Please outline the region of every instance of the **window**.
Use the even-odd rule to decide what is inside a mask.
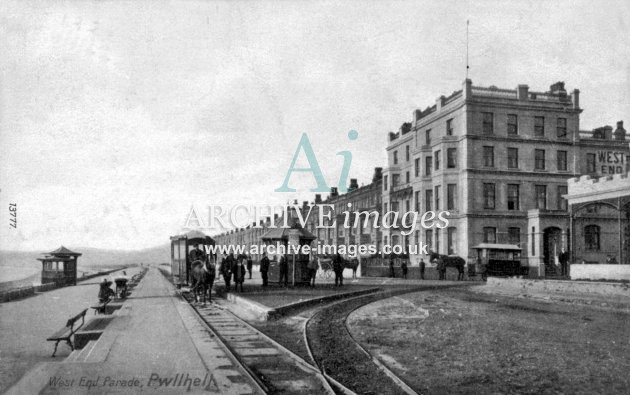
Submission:
[[[392,201],[391,204],[391,211],[395,212],[399,212],[399,202],[397,201]]]
[[[566,171],[567,169],[567,151],[557,151],[557,167],[558,171]]]
[[[538,170],[545,170],[545,150],[537,149],[535,149],[535,169]]]
[[[485,134],[493,134],[493,113],[487,112],[483,112],[482,115],[482,132]]]
[[[483,149],[483,154],[484,166],[487,167],[494,167],[494,148],[491,146],[484,146]]]
[[[447,230],[447,253],[450,255],[454,255],[456,252],[456,237],[457,233],[455,227],[449,227]]]
[[[384,203],[383,204],[383,213],[387,213],[388,211],[388,203],[386,202]]]
[[[388,189],[388,177],[389,176],[385,175],[383,181],[384,181],[383,184],[384,191],[387,191]]]
[[[508,198],[507,204],[508,210],[520,210],[520,186],[517,184],[508,184],[507,189],[507,200]]]
[[[516,114],[508,114],[507,119],[507,129],[508,135],[518,135],[518,123],[517,119],[518,119]]]
[[[394,165],[397,165],[398,163],[398,153],[399,152],[395,151],[393,153],[393,159]]]
[[[457,185],[455,184],[448,184],[447,187],[447,210],[456,210],[457,208]]]
[[[426,211],[432,211],[433,194],[432,190],[426,190],[425,195],[425,199]]]
[[[544,117],[540,116],[536,116],[534,119],[534,128],[535,136],[544,136],[544,125],[545,121]]]
[[[455,148],[448,148],[447,151],[447,168],[456,168],[457,166],[457,149]]]
[[[416,210],[417,212],[421,212],[421,204],[420,191],[416,191],[415,194],[415,198]]]
[[[539,209],[547,209],[547,187],[544,185],[536,185],[535,187],[536,201],[536,208]]]
[[[584,242],[586,250],[593,251],[600,251],[600,227],[596,225],[589,225],[584,228]]]
[[[415,161],[415,177],[419,177],[420,175],[420,158],[416,158]]]
[[[409,198],[408,200],[407,198],[405,201],[405,211],[407,212],[411,211],[410,202]]]
[[[453,128],[452,123],[453,119],[451,118],[446,121],[446,135],[451,136],[453,135]]]
[[[559,185],[557,188],[557,209],[567,211],[568,207],[567,206],[567,200],[562,196],[567,194],[568,192],[568,187],[565,185]]]
[[[406,182],[407,184],[410,183],[410,173],[408,170],[406,173]]]
[[[592,174],[596,172],[596,155],[592,153],[587,153],[586,156],[587,169],[587,173]]]
[[[484,209],[495,209],[495,184],[491,183],[484,183],[483,186]]]
[[[430,229],[429,229],[425,231],[425,243],[427,246],[427,251],[433,251],[433,231]]]
[[[439,228],[435,228],[435,251],[438,253],[440,253],[440,230]]]
[[[518,164],[518,149],[516,148],[507,148],[508,162],[508,168],[513,169],[517,169],[519,165]]]
[[[429,146],[431,145],[431,129],[429,129],[426,131],[425,140],[425,144]]]
[[[431,175],[432,169],[432,158],[431,156],[427,156],[425,159],[425,175]]]
[[[519,246],[520,244],[520,228],[516,227],[509,227],[508,230],[508,242],[509,244],[513,244]]]
[[[406,161],[408,162],[410,159],[410,147],[408,144],[406,147]]]
[[[400,175],[398,174],[393,174],[392,177],[392,187],[396,187],[396,186],[400,185]]]
[[[440,162],[441,154],[441,150],[436,150],[434,156],[435,154],[435,169],[436,171],[440,169]]]
[[[565,118],[557,118],[557,127],[556,125],[557,133],[557,137],[560,138],[566,138],[567,136],[567,119]]]
[[[435,186],[435,211],[440,210],[440,191],[441,187],[439,186]]]
[[[484,227],[483,230],[483,242],[486,243],[496,243],[496,228],[494,227]]]

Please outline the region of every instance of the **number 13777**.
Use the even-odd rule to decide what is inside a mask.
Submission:
[[[9,221],[9,225],[14,228],[17,228],[17,207],[16,203],[10,203],[9,206],[9,214],[10,216]]]

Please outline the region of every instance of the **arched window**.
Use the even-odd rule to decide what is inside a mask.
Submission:
[[[589,225],[584,228],[584,241],[586,250],[595,251],[600,251],[600,227],[596,225]]]

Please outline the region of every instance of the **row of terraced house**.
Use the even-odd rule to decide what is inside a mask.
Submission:
[[[436,227],[425,229],[419,226],[409,236],[404,225],[388,228],[372,226],[346,229],[338,219],[336,228],[317,228],[316,213],[312,213],[305,227],[324,244],[362,244],[385,245],[400,245],[404,248],[422,243],[440,254],[458,255],[470,260],[475,258],[475,247],[482,243],[515,245],[521,249],[521,258],[535,277],[551,273],[561,251],[570,251],[573,262],[587,261],[594,263],[613,259],[619,263],[630,263],[630,240],[619,236],[619,232],[630,233],[630,218],[627,207],[619,207],[616,213],[586,211],[580,215],[570,215],[566,198],[569,179],[582,176],[603,177],[628,173],[630,157],[629,142],[623,122],[586,131],[580,129],[580,92],[576,89],[569,93],[562,82],[555,83],[545,92],[530,91],[528,85],[518,85],[516,89],[476,86],[467,78],[461,88],[447,97],[441,95],[432,106],[414,111],[412,121],[403,123],[397,132],[387,134],[387,166],[376,168],[370,184],[359,187],[356,179],[352,179],[347,193],[339,194],[335,187],[325,199],[316,194],[314,203],[333,204],[339,217],[351,202],[353,211],[408,212],[449,211],[449,226],[441,229]],[[231,231],[216,237],[218,243],[233,243],[239,240],[253,242],[266,230],[252,227]],[[619,227],[603,227],[612,215],[619,220]],[[411,254],[410,263],[416,266],[423,254]]]

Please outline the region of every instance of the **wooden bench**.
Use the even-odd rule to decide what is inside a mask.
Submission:
[[[107,309],[107,305],[114,299],[111,299],[111,298],[99,303],[95,306],[91,306],[91,307],[94,311],[94,314],[106,314]]]
[[[81,312],[68,320],[64,328],[61,329],[47,339],[47,341],[55,341],[55,347],[52,356],[54,358],[60,341],[66,341],[72,350],[74,350],[74,346],[72,340],[72,336],[84,325],[85,321],[85,316],[88,309],[86,308]],[[75,327],[76,322],[81,318],[81,324]]]

